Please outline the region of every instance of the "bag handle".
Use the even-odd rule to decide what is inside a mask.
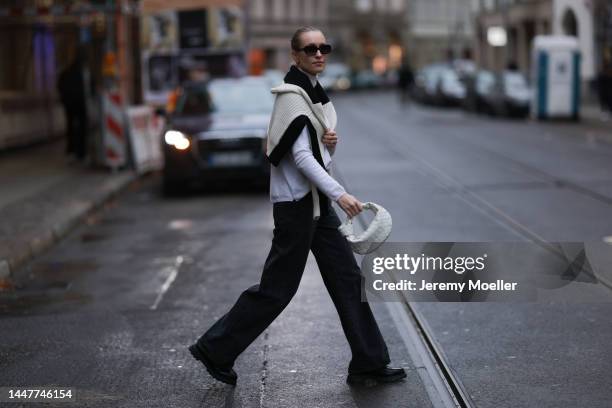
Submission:
[[[350,241],[358,239],[354,235],[353,225],[352,218],[348,218],[338,228],[342,235]],[[377,205],[371,202],[367,202],[362,205],[363,210],[370,210],[376,214],[378,213],[378,209]],[[368,227],[362,234],[362,236],[370,232],[370,230],[374,228],[372,222]]]

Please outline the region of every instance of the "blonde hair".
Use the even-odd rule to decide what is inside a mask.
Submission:
[[[298,28],[293,35],[291,39],[291,48],[297,52],[300,48],[300,38],[302,34],[308,32],[317,31],[322,32],[321,30],[315,27],[311,26],[304,26],[299,28]]]

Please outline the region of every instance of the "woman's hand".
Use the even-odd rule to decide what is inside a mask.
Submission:
[[[328,147],[329,148],[335,148],[335,147],[337,143],[338,139],[336,132],[333,130],[326,130],[326,131],[322,138],[322,143]]]
[[[350,218],[354,217],[362,211],[363,207],[362,203],[353,196],[345,192],[337,201],[338,204],[347,215]]]

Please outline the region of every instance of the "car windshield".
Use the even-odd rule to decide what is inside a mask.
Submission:
[[[248,81],[219,80],[210,82],[209,89],[213,103],[215,112],[226,113],[268,113],[272,111],[274,99],[266,82]]]

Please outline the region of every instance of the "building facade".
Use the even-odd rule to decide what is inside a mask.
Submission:
[[[407,10],[408,2],[404,0],[334,0],[330,12],[331,33],[338,43],[339,54],[348,64],[353,71],[371,70],[379,74],[397,69],[401,64],[406,53],[409,36],[409,27],[407,19]]]
[[[329,18],[330,0],[250,0],[247,4],[247,39],[250,52],[249,56],[252,73],[259,74],[266,69],[277,69],[285,71],[291,63],[289,41],[297,27],[308,25],[319,27],[327,33]]]
[[[406,22],[406,0],[251,0],[248,7],[249,21],[248,34],[251,53],[251,66],[256,68],[254,74],[263,69],[272,69],[287,70],[292,61],[290,57],[289,40],[296,29],[301,26],[308,25],[321,28],[325,33],[329,42],[334,45],[334,51],[329,60],[346,63],[352,70],[374,70],[380,72],[396,68],[400,64],[407,37]]]
[[[608,74],[612,76],[612,47],[612,2],[608,0],[595,0],[593,7],[594,11],[594,35],[595,33],[594,46],[595,51],[594,60],[594,68],[597,76],[607,69]]]
[[[529,74],[531,63],[531,50],[535,35],[564,35],[576,37],[580,46],[581,60],[580,72],[583,85],[581,86],[583,98],[591,101],[595,98],[598,74],[609,60],[612,65],[612,3],[608,0],[481,0],[481,9],[476,19],[477,25],[476,41],[477,61],[481,67],[497,71],[504,69],[511,64],[515,64],[524,74]],[[504,44],[496,46],[491,44],[488,35],[491,28],[502,28],[506,36]]]
[[[521,72],[528,73],[531,62],[531,45],[535,36],[550,34],[552,29],[553,19],[553,0],[480,0],[480,11],[476,19],[476,59],[481,67],[497,71],[501,70],[510,65],[516,65]],[[497,28],[501,28],[505,34],[505,41],[496,45],[491,43],[491,32]]]
[[[101,90],[104,84],[104,59],[111,43],[115,50],[119,45],[123,45],[122,52],[115,52],[116,60],[120,68],[116,73],[116,79],[124,91],[124,96],[129,100],[134,96],[133,61],[137,61],[132,52],[131,44],[137,44],[138,35],[130,30],[137,21],[136,8],[131,0],[121,0],[122,7],[116,2],[109,5],[105,0],[96,0],[76,2],[67,0],[8,0],[0,4],[0,84],[0,149],[26,145],[50,139],[63,133],[65,127],[63,110],[58,97],[56,84],[59,73],[75,60],[77,53],[87,57],[86,69],[89,74],[89,99],[92,105],[96,104],[95,94]],[[99,110],[93,106],[91,110],[94,114]],[[95,126],[97,121],[91,120],[91,125]]]
[[[595,3],[590,0],[585,1],[567,0],[554,0],[553,7],[553,12],[552,33],[556,35],[565,35],[574,36],[578,39],[581,52],[581,75],[583,80],[590,81],[594,79],[596,75],[595,25]]]
[[[415,67],[421,67],[427,64],[441,62],[455,58],[466,58],[471,59],[473,55],[474,20],[479,4],[476,0],[410,0],[408,3],[407,18],[410,29],[410,34],[408,42],[408,53]]]

